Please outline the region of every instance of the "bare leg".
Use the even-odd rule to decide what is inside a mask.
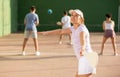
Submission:
[[[117,51],[116,50],[116,45],[115,41],[116,41],[114,37],[112,37],[111,40],[114,51],[114,55],[116,55]]]
[[[62,40],[61,42],[63,35],[61,34],[60,33],[59,44],[62,44]]]
[[[38,51],[38,42],[37,38],[33,38],[35,49],[35,51]]]
[[[108,38],[104,37],[103,38],[101,49],[100,55],[104,55],[103,54],[104,45],[106,41]]]
[[[33,38],[35,49],[37,57],[38,55],[39,57],[40,53],[38,50],[38,39],[37,38]]]
[[[71,34],[68,34],[69,38],[70,44],[72,44],[71,39]]]
[[[24,38],[22,51],[24,51],[26,46],[27,40],[28,42],[28,38]]]

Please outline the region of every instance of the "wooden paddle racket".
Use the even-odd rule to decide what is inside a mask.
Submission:
[[[92,67],[96,67],[98,63],[98,54],[95,52],[85,52],[84,55],[87,59]]]

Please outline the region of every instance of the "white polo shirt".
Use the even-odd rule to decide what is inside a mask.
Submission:
[[[63,24],[62,28],[64,29],[67,28],[71,27],[70,16],[69,16],[65,15],[67,16],[62,17],[61,21]]]

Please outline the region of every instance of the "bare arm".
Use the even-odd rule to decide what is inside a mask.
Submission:
[[[39,25],[39,21],[36,21],[35,24],[37,27]]]
[[[25,18],[24,21],[25,26],[27,22]]]
[[[60,34],[67,34],[71,33],[71,32],[70,28],[65,28],[67,29],[62,29]]]
[[[113,22],[112,20],[113,24],[113,29],[114,31],[115,24],[114,20]]]
[[[39,24],[39,18],[37,14],[35,25],[38,26]]]
[[[66,34],[71,32],[69,28],[65,29],[59,29],[47,31],[39,32],[37,33],[45,35],[56,34]]]
[[[80,40],[81,48],[80,55],[83,56],[83,52],[85,51],[85,44],[86,46],[85,37],[85,32],[80,32]]]
[[[105,20],[102,25],[103,29],[104,31],[105,29]]]
[[[58,29],[54,30],[46,31],[39,32],[37,33],[45,35],[56,34],[60,34],[61,30],[62,29]]]

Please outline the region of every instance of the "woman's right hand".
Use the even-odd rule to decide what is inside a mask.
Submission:
[[[80,52],[80,56],[84,56],[83,52],[81,50]]]

